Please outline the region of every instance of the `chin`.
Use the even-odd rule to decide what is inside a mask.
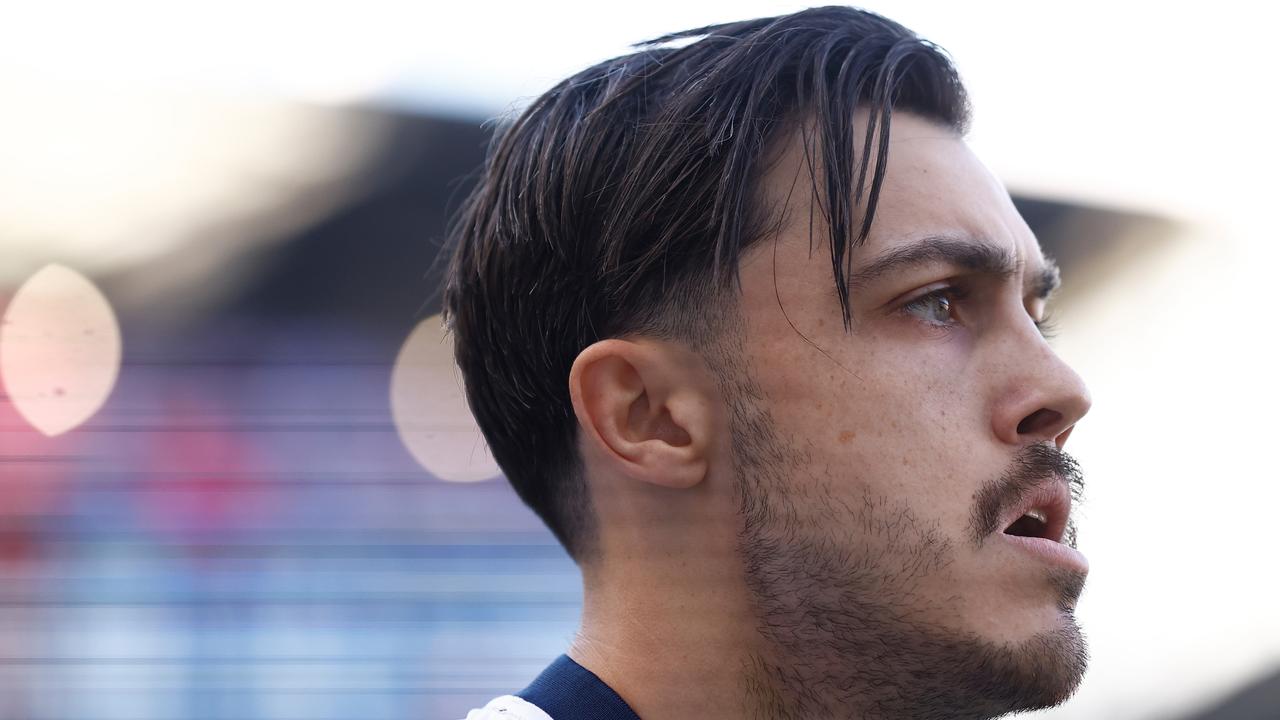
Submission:
[[[1056,573],[1050,578],[1054,596],[1037,598],[1038,606],[1022,608],[1018,632],[1012,633],[1018,611],[1011,608],[1003,618],[995,611],[995,626],[957,641],[953,658],[968,657],[956,665],[956,703],[970,702],[970,707],[985,704],[977,699],[985,697],[991,702],[970,717],[996,717],[1013,712],[1043,709],[1061,705],[1075,694],[1083,680],[1088,666],[1087,640],[1074,615],[1074,607],[1083,587],[1084,575],[1077,573]]]
[[[1058,626],[1019,643],[997,647],[987,645],[976,650],[976,662],[970,665],[972,674],[965,683],[970,691],[982,689],[991,702],[983,716],[994,717],[1012,712],[1044,709],[1060,705],[1074,695],[1083,680],[1088,665],[1088,651],[1085,636],[1072,616],[1068,614]]]

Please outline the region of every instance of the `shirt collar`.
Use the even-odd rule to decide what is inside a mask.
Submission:
[[[515,695],[541,708],[555,720],[640,720],[638,716],[617,693],[593,673],[577,663],[567,655],[562,655],[554,661],[526,688]]]

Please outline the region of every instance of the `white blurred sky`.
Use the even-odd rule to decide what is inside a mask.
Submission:
[[[975,99],[973,145],[993,169],[1017,191],[1153,213],[1184,221],[1184,229],[1063,310],[1061,350],[1093,386],[1095,406],[1071,442],[1091,473],[1080,539],[1095,568],[1081,611],[1095,649],[1093,669],[1078,699],[1050,715],[1056,718],[1147,718],[1194,704],[1280,662],[1280,597],[1272,516],[1280,498],[1276,469],[1265,461],[1277,401],[1275,344],[1268,324],[1274,300],[1266,275],[1280,254],[1270,217],[1280,157],[1269,18],[1259,4],[952,2],[866,2],[951,51]],[[212,159],[205,181],[228,193],[225,167],[273,158],[275,178],[326,178],[353,161],[340,148],[345,128],[323,124],[300,134],[295,119],[251,113],[222,128],[186,100],[207,95],[291,99],[326,104],[373,102],[483,117],[500,114],[589,63],[626,51],[629,43],[686,27],[791,11],[804,5],[784,2],[481,3],[365,2],[73,3],[50,1],[8,7],[0,24],[0,83],[12,132],[0,135],[0,226],[56,229],[23,252],[98,233],[98,246],[128,256],[120,240],[152,221],[159,205],[189,201],[201,191],[168,165],[150,173],[148,164],[188,157],[193,146]],[[131,219],[113,235],[65,220],[111,185],[136,188],[125,205],[98,204],[103,217]],[[95,141],[92,126],[104,117],[133,144]],[[13,252],[28,234],[0,238],[0,249]],[[64,139],[41,141],[55,117]],[[44,215],[32,215],[45,197],[57,196]]]
[[[0,73],[38,79],[43,85],[220,90],[264,93],[324,102],[377,101],[491,116],[588,63],[625,51],[630,43],[684,27],[791,11],[806,6],[796,2],[737,1],[610,3],[589,2],[461,3],[392,0],[308,2],[290,1],[169,2],[142,0],[101,3],[49,1],[9,5],[0,28]],[[1152,207],[1186,214],[1223,213],[1224,191],[1205,181],[1205,171],[1250,172],[1250,159],[1278,147],[1265,117],[1276,109],[1267,43],[1268,11],[1240,1],[1203,4],[1084,0],[1068,3],[879,0],[863,4],[900,21],[952,51],[974,96],[978,115],[972,140],[998,172],[1019,188],[1131,207]],[[1210,144],[1204,134],[1215,129],[1222,134]],[[1111,171],[1119,160],[1127,172]]]

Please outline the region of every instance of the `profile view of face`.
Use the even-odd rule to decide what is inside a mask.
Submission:
[[[846,330],[832,279],[832,266],[798,134],[773,160],[764,179],[764,196],[787,208],[779,234],[754,246],[741,262],[740,326],[732,351],[723,354],[729,435],[725,456],[738,487],[739,545],[747,587],[770,651],[758,659],[760,674],[829,709],[851,702],[902,717],[973,717],[1056,704],[1071,694],[1084,673],[1085,645],[1072,613],[1088,569],[1067,522],[1070,494],[1081,480],[1061,446],[1091,404],[1082,380],[1053,352],[1038,326],[1057,275],[1004,189],[954,132],[906,112],[893,115],[888,168],[867,242],[850,251],[850,329]],[[1043,510],[1043,524],[1026,517],[1013,532],[1062,538],[1061,545],[1005,533],[1027,508]]]

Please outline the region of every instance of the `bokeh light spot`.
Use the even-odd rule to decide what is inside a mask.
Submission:
[[[492,456],[467,404],[461,378],[453,359],[453,344],[438,314],[420,322],[409,335],[397,356],[391,379],[391,410],[398,434],[414,458],[432,474],[444,480],[460,482],[478,481],[498,476],[501,472]]]
[[[24,419],[46,436],[56,436],[79,426],[98,411],[112,391],[121,366],[121,333],[111,305],[93,283],[76,271],[58,264],[49,264],[26,280],[14,295],[0,324],[0,378],[15,408]]]

